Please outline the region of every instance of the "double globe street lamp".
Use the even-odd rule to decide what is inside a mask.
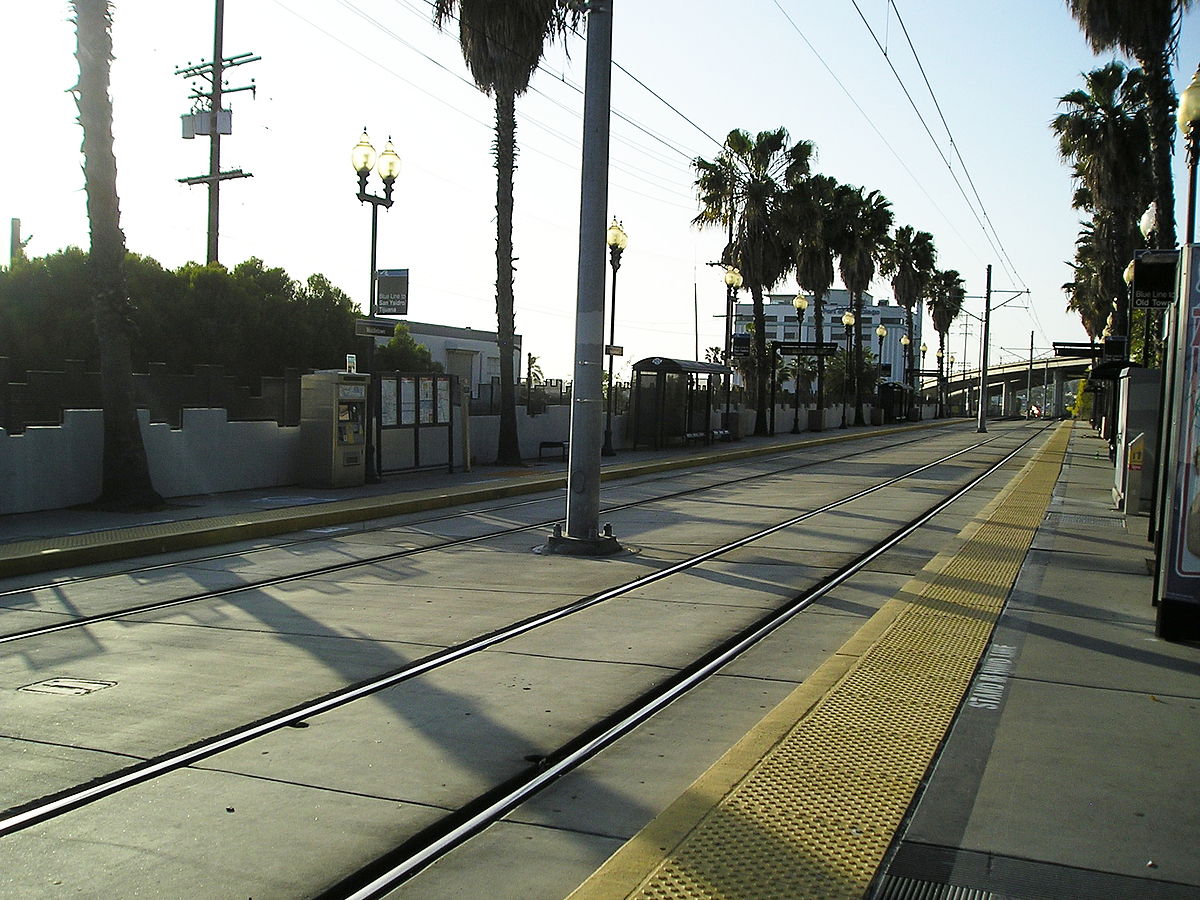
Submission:
[[[801,357],[798,351],[795,358],[795,386],[793,434],[800,434],[799,417],[799,406],[801,363]],[[808,299],[799,293],[793,300],[793,305],[797,312],[798,319],[797,338],[798,343],[803,340],[803,318],[808,305]]]
[[[877,379],[877,404],[879,424],[883,424],[884,418],[883,406],[884,406],[883,398],[884,394],[883,387],[883,343],[888,331],[882,323],[875,329],[878,340]]]
[[[844,429],[848,427],[847,420],[847,408],[852,369],[851,352],[851,347],[855,317],[852,311],[848,310],[840,318],[845,329],[846,345],[846,356],[844,369],[842,414],[840,428]]]
[[[400,170],[400,159],[389,138],[382,153],[377,154],[365,130],[352,151],[352,164],[358,176],[359,187],[357,195],[360,202],[371,203],[372,223],[370,253],[370,278],[369,315],[374,317],[376,309],[376,263],[378,231],[378,207],[389,208],[393,205],[392,195],[394,184]],[[367,193],[367,181],[373,169],[377,171],[384,184],[384,197]]]
[[[727,293],[726,331],[725,340],[725,357],[724,362],[727,368],[732,368],[732,328],[735,302],[737,293],[742,287],[744,280],[738,268],[730,265],[726,267],[724,277]],[[729,432],[731,437],[741,432],[732,429],[731,413],[732,375],[731,371],[727,371],[725,375],[725,413],[722,427]]]
[[[370,318],[376,315],[377,277],[378,208],[391,208],[393,187],[400,168],[400,159],[389,138],[382,153],[377,154],[364,127],[364,132],[352,151],[352,164],[358,176],[358,200],[371,203],[370,283],[368,308]],[[379,457],[380,449],[374,435],[374,424],[377,420],[378,389],[374,387],[374,362],[375,340],[373,336],[369,339],[367,366],[372,385],[367,402],[365,455],[366,453],[365,480],[376,484],[380,479],[381,461]],[[383,180],[385,191],[383,198],[367,193],[367,180],[373,168]]]
[[[608,358],[606,420],[603,443],[601,456],[612,456],[616,455],[612,440],[613,390],[613,376],[614,356],[616,352],[615,335],[616,282],[622,254],[628,245],[628,237],[619,221],[614,217],[607,231],[606,241],[610,254],[610,262],[613,274],[611,304],[609,345],[606,349]]]

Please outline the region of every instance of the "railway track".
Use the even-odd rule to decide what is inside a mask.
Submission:
[[[345,874],[323,896],[381,896],[555,779],[592,756],[842,586],[969,493],[1026,449],[1042,432],[1019,427],[983,440],[972,438],[933,461],[910,466],[865,488],[820,502],[804,510],[671,561],[632,553],[621,570],[649,570],[458,640],[399,665],[239,725],[65,789],[19,803],[0,816],[0,838],[6,839],[97,804],[118,802],[122,794],[280,731],[397,691],[461,665],[502,653],[525,658],[530,651],[505,650],[520,639],[561,628],[570,620],[598,617],[600,611],[679,579],[718,578],[710,568],[810,526],[838,516],[850,517],[850,528],[879,517],[872,533],[835,565],[808,567],[794,563],[795,550],[782,553],[783,565],[807,571],[802,589],[754,602],[770,609],[743,609],[722,621],[720,638],[710,636],[641,666],[655,671],[616,691],[605,708],[576,716],[553,729],[561,737],[529,754],[521,767],[503,766],[504,774],[484,790],[446,806],[446,815],[397,842],[395,848]],[[205,600],[229,603],[230,594],[248,594],[247,603],[303,582],[336,583],[349,576],[409,561],[414,554],[456,555],[505,552],[488,547],[498,542],[508,549],[527,532],[546,527],[545,519],[472,535],[229,588],[59,623],[52,628],[15,631],[1,640],[25,654],[40,641],[64,640],[72,630],[147,626],[146,615]],[[787,483],[830,463],[826,460],[778,468],[612,505],[609,513],[645,514],[659,506],[686,507],[689,516],[739,503],[751,517]],[[609,564],[559,560],[546,564],[595,576]],[[900,454],[915,449],[901,445],[889,449]],[[818,531],[847,526],[816,524]]]

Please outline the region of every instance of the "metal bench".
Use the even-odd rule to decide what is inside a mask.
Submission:
[[[558,451],[561,455],[561,460],[566,461],[569,441],[542,441],[539,444],[538,460],[544,460],[546,451]]]

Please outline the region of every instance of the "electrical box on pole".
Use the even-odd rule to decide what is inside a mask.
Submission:
[[[180,178],[180,182],[188,185],[207,184],[209,189],[207,262],[218,262],[219,208],[219,186],[221,181],[252,176],[240,169],[220,171],[220,137],[232,133],[232,112],[223,107],[222,99],[224,94],[249,90],[254,94],[257,90],[252,78],[249,85],[231,88],[224,85],[224,73],[228,69],[262,59],[247,52],[226,58],[223,53],[223,32],[224,0],[216,0],[213,56],[211,61],[176,69],[175,74],[194,81],[199,80],[199,86],[193,85],[191,96],[194,102],[192,111],[181,116],[183,139],[193,139],[197,136],[207,136],[210,140],[210,171],[205,175]]]

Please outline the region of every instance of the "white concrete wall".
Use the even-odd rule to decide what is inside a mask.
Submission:
[[[155,488],[166,498],[297,484],[302,480],[300,428],[281,427],[272,422],[229,422],[224,409],[189,409],[184,411],[180,430],[165,424],[149,424],[147,411],[141,411],[142,430]],[[67,410],[61,426],[34,426],[15,436],[0,429],[0,514],[62,508],[92,501],[100,494],[103,436],[100,410]],[[540,442],[570,439],[570,407],[551,405],[543,415],[531,416],[518,407],[518,428],[522,457],[536,460]],[[472,416],[470,430],[473,462],[490,465],[496,458],[499,416]],[[776,433],[790,431],[794,414],[789,406],[776,409]],[[614,446],[618,449],[627,448],[624,415],[613,417]],[[753,431],[754,410],[740,410],[743,436]],[[827,410],[826,428],[838,425],[840,410]],[[720,410],[713,413],[712,427],[720,427]],[[459,440],[455,438],[455,462],[460,465]],[[925,418],[932,418],[935,406],[925,405]],[[802,409],[801,430],[807,429],[807,418]]]
[[[229,422],[224,409],[188,409],[183,412],[182,429],[173,429],[167,424],[149,424],[147,411],[141,411],[140,418],[153,484],[165,498],[284,485],[300,481],[299,427],[281,428],[273,422]],[[93,501],[100,494],[102,474],[103,416],[99,410],[66,410],[62,426],[30,427],[21,435],[9,435],[0,428],[0,514],[61,508]]]

